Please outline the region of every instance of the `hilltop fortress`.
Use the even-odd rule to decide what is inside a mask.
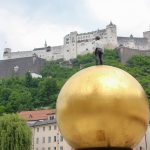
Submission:
[[[28,57],[36,56],[38,57],[49,61],[54,60],[62,59],[65,61],[76,58],[79,55],[83,55],[88,53],[92,53],[94,50],[95,37],[100,35],[100,40],[103,47],[106,48],[113,49],[120,46],[140,51],[150,50],[150,31],[143,32],[143,37],[133,37],[132,35],[129,37],[121,37],[117,36],[117,29],[116,25],[111,22],[110,23],[110,24],[106,26],[106,28],[105,29],[84,33],[79,33],[78,35],[77,31],[73,32],[72,32],[64,37],[64,44],[59,46],[54,46],[52,47],[47,45],[46,41],[44,47],[38,48],[33,49],[33,51],[29,51],[11,52],[11,48],[6,48],[4,49],[3,58],[4,60]]]

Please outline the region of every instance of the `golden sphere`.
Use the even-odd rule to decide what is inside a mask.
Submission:
[[[137,145],[145,133],[147,126],[149,118],[149,109],[147,99],[145,93],[143,89],[136,79],[126,72],[120,69],[110,66],[101,65],[103,66],[95,66],[84,69],[80,71],[71,77],[65,84],[60,92],[57,102],[57,120],[59,128],[62,134],[66,140],[70,145],[76,149],[88,148],[105,147],[121,147],[132,148]]]

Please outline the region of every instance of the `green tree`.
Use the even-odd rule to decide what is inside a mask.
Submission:
[[[10,115],[5,115],[0,117],[0,150],[31,150],[32,140],[32,134],[31,130],[27,125],[25,121],[18,116],[14,114]]]
[[[39,83],[39,97],[41,100],[42,107],[43,106],[50,105],[51,102],[54,101],[56,102],[56,100],[59,88],[58,90],[58,88],[57,81],[55,79],[49,78],[45,78],[44,80]]]
[[[25,75],[25,83],[26,87],[30,87],[32,84],[32,77],[30,73],[31,72],[27,72]]]
[[[15,112],[25,110],[31,110],[32,108],[32,104],[31,106],[32,101],[32,97],[30,92],[26,90],[13,90],[10,96],[9,97],[9,101],[6,106],[7,108],[7,112]]]

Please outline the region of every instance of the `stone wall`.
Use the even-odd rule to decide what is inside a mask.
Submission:
[[[150,55],[150,50],[143,50],[133,49],[125,47],[121,46],[123,47],[119,47],[118,49],[121,61],[121,63],[125,64],[130,58],[136,55]]]
[[[117,37],[118,45],[122,45],[122,46],[134,49],[146,50],[149,49],[148,43],[148,39],[146,38],[141,38],[133,37],[132,35],[129,37]]]

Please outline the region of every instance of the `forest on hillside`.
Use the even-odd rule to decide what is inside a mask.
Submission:
[[[77,59],[72,60],[73,68],[61,67],[58,62],[46,62],[41,72],[43,78],[32,78],[30,73],[26,73],[25,77],[13,77],[5,79],[0,80],[0,114],[5,113],[19,112],[21,111],[39,109],[51,108],[55,108],[56,101],[60,90],[68,78],[78,71],[84,68],[95,65],[95,59],[93,54],[89,54],[82,56],[78,56]],[[118,54],[116,50],[105,50],[104,59],[104,64],[114,66],[122,69],[128,72],[133,76],[140,82],[144,89],[150,101],[150,56],[134,56],[128,61],[126,65],[121,64],[119,58]]]

